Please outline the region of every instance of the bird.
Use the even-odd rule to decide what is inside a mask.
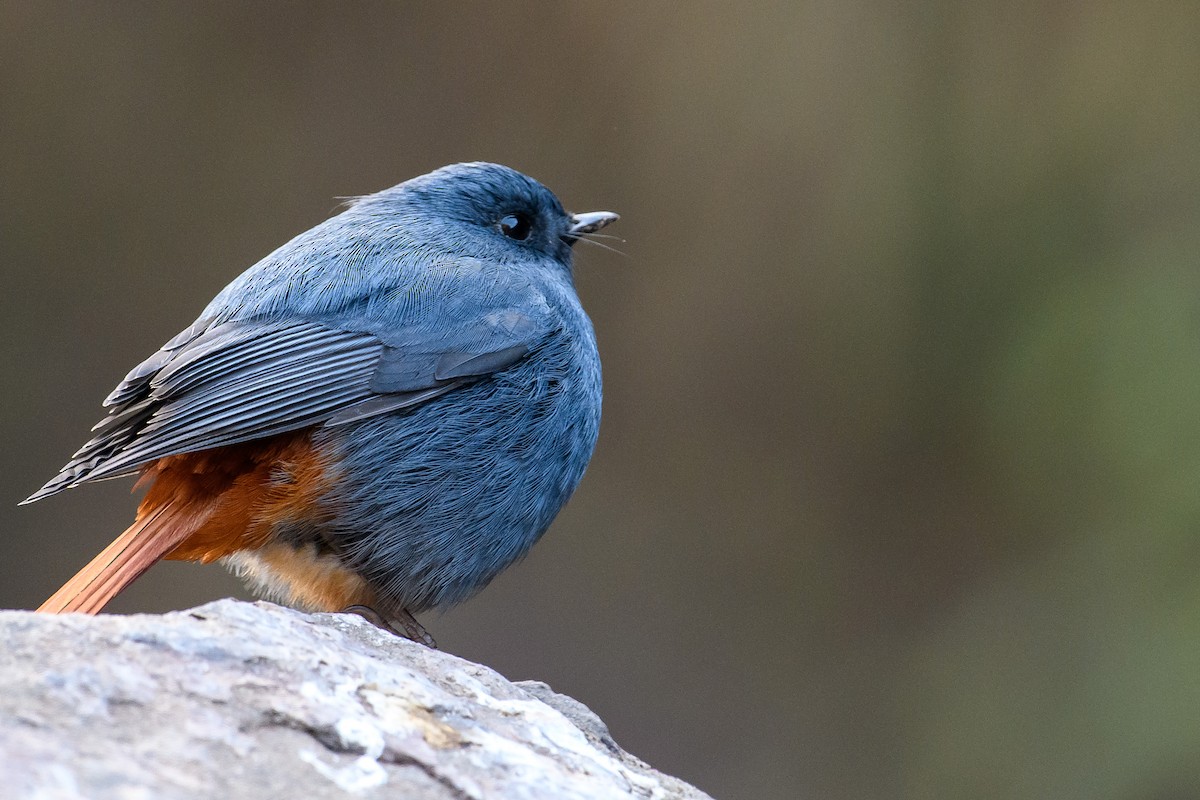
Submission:
[[[92,481],[138,476],[134,489],[145,489],[132,525],[38,608],[38,612],[94,614],[160,559],[223,563],[260,596],[306,611],[354,611],[393,633],[436,646],[415,615],[463,602],[529,551],[572,495],[592,457],[601,419],[601,369],[594,331],[573,284],[573,245],[620,218],[615,212],[569,213],[545,185],[498,163],[471,162],[450,165],[376,193],[347,199],[341,212],[285,243],[225,286],[193,322],[130,372],[103,402],[107,415],[62,470],[22,505]]]

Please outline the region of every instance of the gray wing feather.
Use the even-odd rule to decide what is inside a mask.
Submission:
[[[204,329],[200,321],[130,372],[105,402],[111,413],[93,429],[95,434],[53,480],[24,502],[31,502],[79,483],[129,475],[146,463],[165,456],[243,442],[319,424],[340,425],[425,402],[473,380],[513,364],[529,352],[530,344],[515,340],[536,327],[528,324],[497,326],[485,322],[454,337],[457,342],[471,342],[470,347],[443,347],[417,334],[390,337],[391,345],[370,332],[343,329],[312,321],[280,323],[230,323]]]
[[[457,352],[447,353],[441,356],[434,371],[434,377],[440,380],[447,380],[461,377],[487,374],[501,370],[517,362],[528,353],[528,347],[524,344],[516,344],[493,352],[483,353],[469,353]]]
[[[201,318],[167,342],[156,353],[133,369],[104,401],[102,406],[107,407],[123,404],[140,393],[153,375],[157,373],[167,363],[176,356],[174,351],[195,340],[212,326],[212,320]]]
[[[468,382],[465,378],[422,390],[396,393],[376,396],[351,406],[333,415],[322,424],[327,427],[333,427],[354,422],[416,405],[443,394]]]

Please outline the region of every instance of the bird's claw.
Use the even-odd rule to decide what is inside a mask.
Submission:
[[[375,626],[392,634],[423,644],[432,649],[437,649],[437,643],[428,632],[408,611],[403,609],[392,618],[386,618],[377,611],[369,606],[356,604],[346,607],[342,613],[352,613],[362,617]]]

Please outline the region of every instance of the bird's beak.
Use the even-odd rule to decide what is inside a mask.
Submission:
[[[605,211],[577,213],[571,216],[571,225],[566,232],[568,236],[577,237],[583,234],[591,233],[599,230],[619,219],[619,215],[613,212]]]

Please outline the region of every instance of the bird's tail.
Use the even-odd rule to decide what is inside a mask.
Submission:
[[[124,532],[38,608],[38,612],[97,614],[111,599],[194,532],[196,525],[168,503],[139,514],[138,520]]]

